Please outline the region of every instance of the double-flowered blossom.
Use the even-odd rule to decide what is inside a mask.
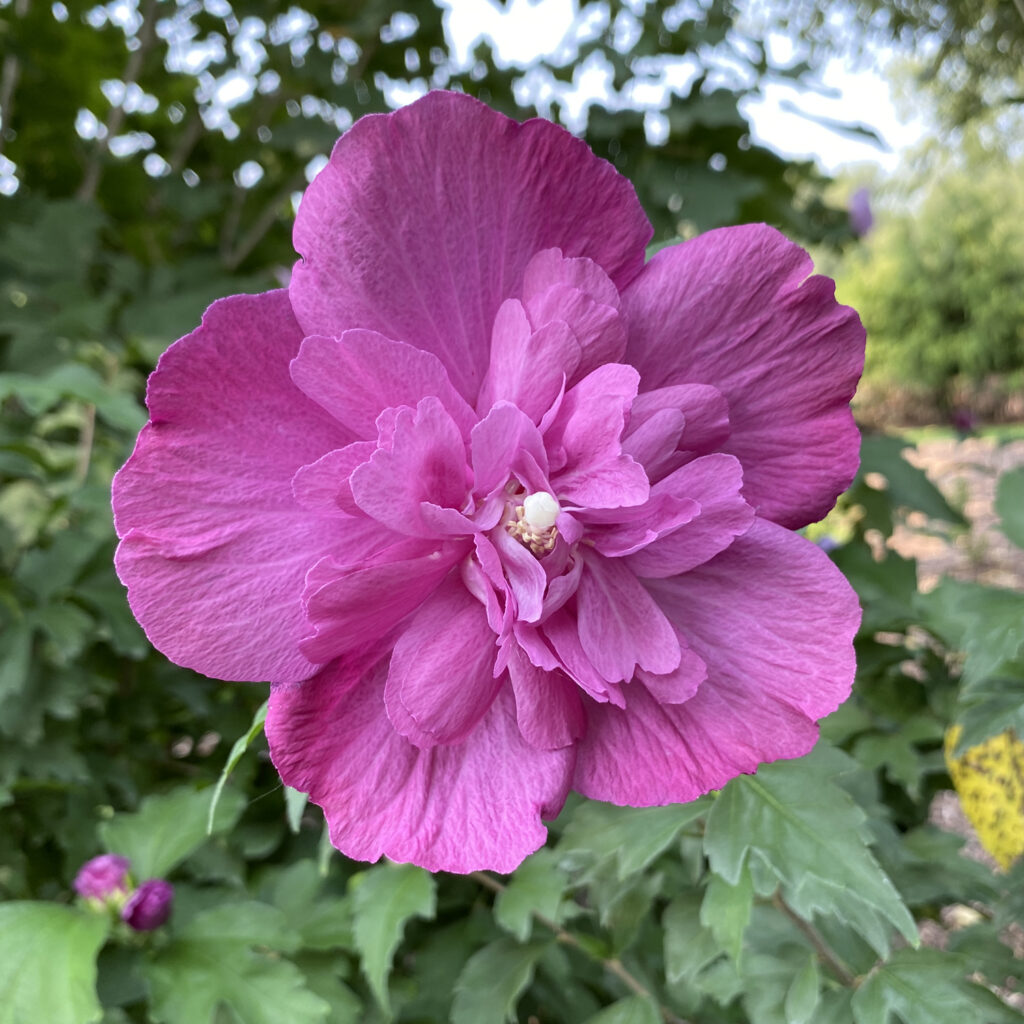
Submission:
[[[864,330],[799,248],[765,225],[717,230],[644,259],[652,231],[630,184],[571,134],[542,119],[517,124],[465,95],[434,93],[401,110],[357,121],[303,197],[293,235],[300,258],[287,289],[215,302],[198,329],[166,351],[148,385],[150,420],[114,486],[119,571],[136,615],[156,646],[177,662],[220,679],[272,681],[266,731],[280,776],[324,807],[335,846],[354,858],[411,861],[433,870],[512,869],[546,838],[541,819],[556,816],[571,788],[595,799],[640,806],[690,800],[769,760],[806,754],[817,738],[816,722],[849,695],[859,606],[846,582],[818,547],[791,531],[823,516],[857,469],[858,437],[848,406],[862,366]]]

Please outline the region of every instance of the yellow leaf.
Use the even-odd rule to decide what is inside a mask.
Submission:
[[[966,815],[974,827],[983,846],[1005,871],[1024,851],[1024,745],[1011,730],[995,736],[976,746],[967,749],[961,757],[953,758],[953,752],[960,734],[960,726],[954,726],[946,731],[945,744],[946,763]]]

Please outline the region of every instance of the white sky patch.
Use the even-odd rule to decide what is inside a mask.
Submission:
[[[783,81],[761,82],[761,97],[741,100],[741,110],[751,122],[753,138],[786,157],[815,159],[825,170],[833,173],[846,164],[868,161],[891,171],[899,162],[900,153],[921,139],[928,128],[920,118],[906,123],[897,113],[889,86],[882,73],[891,53],[879,53],[875,68],[856,70],[839,58],[831,60],[816,78],[829,95]],[[467,67],[471,48],[482,39],[494,39],[498,65],[526,67],[539,55],[555,64],[572,59],[578,42],[604,30],[607,22],[607,8],[591,3],[582,14],[575,0],[512,0],[504,9],[489,0],[441,0],[448,8],[446,24],[456,65]],[[607,94],[610,71],[594,58],[575,70],[572,90],[563,102],[563,115],[570,128],[582,129],[587,106]],[[685,96],[703,66],[700,60],[683,56],[666,68],[666,85]],[[782,65],[799,60],[801,47],[777,33],[764,41],[774,63]],[[523,98],[539,103],[542,110],[555,99],[542,74],[527,73],[527,85],[519,90]],[[709,84],[719,81],[730,88],[749,71],[737,62],[735,69],[719,55],[709,73]],[[880,148],[869,140],[830,129],[810,118],[821,118],[844,124],[868,126],[881,136],[887,148]],[[665,130],[664,118],[654,113],[647,131],[650,141],[657,142]],[[653,95],[628,97],[641,106],[659,101]],[[688,14],[697,14],[699,5],[683,4]]]

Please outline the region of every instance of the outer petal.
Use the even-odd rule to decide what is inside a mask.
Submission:
[[[852,641],[861,617],[855,595],[838,570],[815,545],[768,522],[760,521],[719,556],[680,578],[647,582],[649,591],[707,666],[708,676],[691,699],[682,704],[659,704],[637,684],[625,688],[627,708],[588,707],[588,731],[581,743],[574,787],[590,797],[631,805],[647,805],[690,800],[767,761],[804,755],[817,739],[816,720],[835,709],[850,693],[855,669]]]
[[[362,326],[435,353],[445,364],[456,387],[472,404],[486,369],[491,328],[502,300],[520,293],[525,266],[541,250],[558,246],[567,257],[585,256],[597,262],[620,289],[639,272],[651,230],[630,183],[568,132],[539,118],[520,125],[463,94],[434,93],[391,114],[363,117],[338,141],[328,165],[305,192],[294,228],[294,245],[304,258],[295,268],[289,288],[296,313],[307,334],[339,335],[345,329]]]
[[[131,458],[115,479],[113,495],[116,528],[122,540],[116,562],[135,615],[154,644],[176,662],[221,679],[300,679],[316,670],[299,652],[298,643],[306,628],[301,602],[304,574],[321,556],[343,549],[346,539],[360,548],[360,527],[336,515],[302,509],[292,497],[291,479],[301,466],[350,441],[352,436],[293,386],[287,370],[303,339],[283,291],[256,296],[235,296],[211,305],[199,328],[166,351],[150,380],[147,398],[151,416]]]
[[[718,387],[728,401],[731,436],[721,449],[739,457],[744,467],[744,493],[759,515],[794,529],[821,518],[854,477],[858,462],[859,436],[848,407],[863,365],[864,331],[854,310],[836,304],[831,279],[810,276],[813,267],[806,253],[769,226],[753,225],[716,230],[658,253],[623,294],[623,306],[630,333],[626,359],[640,370],[645,390],[689,381]]]
[[[511,689],[505,686],[482,721],[462,744],[421,750],[396,733],[384,712],[383,689],[386,664],[380,665],[352,690],[330,668],[302,684],[273,688],[266,726],[273,761],[285,782],[307,793],[325,809],[333,845],[352,858],[373,861],[383,855],[397,861],[415,863],[431,871],[467,872],[484,869],[509,873],[547,838],[539,817],[555,817],[565,800],[574,761],[573,748],[545,751],[530,746],[520,736]]]

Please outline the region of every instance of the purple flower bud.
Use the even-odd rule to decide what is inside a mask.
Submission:
[[[151,931],[163,925],[170,915],[173,901],[173,885],[162,879],[151,879],[142,883],[129,898],[122,911],[121,918],[135,931]]]
[[[128,890],[127,875],[131,864],[127,858],[113,854],[105,854],[90,859],[80,869],[73,883],[75,891],[84,898],[104,901],[116,894],[125,895]]]
[[[859,237],[865,236],[872,228],[874,219],[870,203],[870,191],[866,188],[858,188],[850,198],[848,207],[850,228]]]

